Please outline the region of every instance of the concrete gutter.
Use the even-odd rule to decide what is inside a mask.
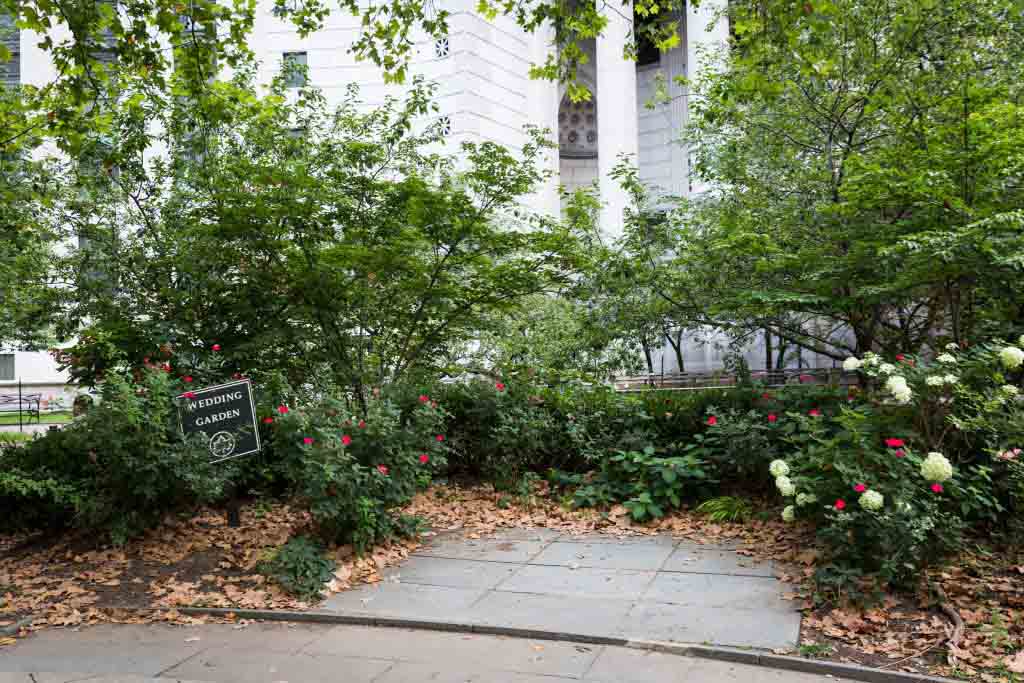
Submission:
[[[175,610],[185,615],[205,615],[221,617],[232,615],[239,618],[272,621],[353,625],[453,632],[623,647],[668,654],[718,660],[812,674],[825,675],[870,683],[951,683],[952,679],[790,656],[776,655],[761,650],[734,648],[714,645],[640,640],[620,637],[461,622],[374,616],[330,611],[308,611],[180,607]],[[163,611],[150,608],[123,608],[130,611],[146,612]]]

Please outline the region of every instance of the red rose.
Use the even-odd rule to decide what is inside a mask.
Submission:
[[[217,352],[221,350],[221,346],[218,344],[213,344],[211,348],[214,352]]]
[[[901,449],[896,449],[898,450],[894,451],[894,456],[898,458],[901,458],[905,456],[905,452]]]
[[[843,510],[846,506],[846,502],[842,499],[837,499],[834,504],[834,508],[837,510]]]
[[[302,442],[306,445],[310,445],[313,443],[314,439],[311,437],[304,437]]]
[[[185,376],[183,379],[184,382],[188,383],[192,383],[193,379],[193,377],[191,376]]]
[[[867,486],[866,485],[862,483],[857,483],[853,488],[855,492],[861,493],[867,490]]]
[[[422,403],[427,403],[430,401],[429,396],[425,395],[420,395],[418,400]]]
[[[769,413],[771,414],[768,414],[767,418],[770,423],[772,423],[776,422],[778,418],[776,417],[778,416],[773,413]]]
[[[277,409],[279,413],[283,415],[288,413],[289,412],[289,408],[288,407],[284,405],[280,405]]]
[[[893,438],[889,438],[885,439],[885,446],[892,448],[897,448],[901,447],[905,445],[903,439]]]
[[[905,358],[906,357],[902,354],[896,354],[895,359],[898,361],[903,361]]]
[[[429,462],[429,456],[426,454],[421,454],[419,457],[419,462],[423,464],[425,464]]]
[[[242,379],[242,377],[241,373],[235,372],[237,373],[233,373],[232,378],[236,380],[238,380]]]
[[[378,464],[377,469],[382,475],[387,476],[389,472],[389,468],[387,466],[383,465],[379,465]]]
[[[358,424],[358,427],[361,428],[361,429],[366,427],[366,423],[364,420],[360,420]]]
[[[817,417],[821,415],[820,411],[819,410],[815,408],[816,409],[811,409],[808,414],[809,416],[813,417]]]
[[[931,487],[931,490],[936,493],[941,493],[943,492],[943,488],[942,484],[938,483],[934,483]]]
[[[768,400],[772,398],[772,395],[769,393],[765,393],[760,397],[763,399]]]
[[[195,396],[194,392],[190,391],[183,393],[184,398],[191,399],[195,398]]]
[[[500,391],[504,391],[505,387],[505,384],[500,382],[495,383],[495,387],[500,393]]]
[[[352,443],[352,439],[349,435],[345,434],[347,435],[343,435],[341,440],[344,445],[347,446],[351,444]]]
[[[717,417],[713,415],[707,418],[706,424],[710,426],[715,426],[717,423]]]
[[[268,416],[268,417],[263,418],[263,423],[266,424],[270,424],[274,421],[273,417]]]
[[[445,437],[444,436],[439,434],[435,438],[437,442],[443,442]]]

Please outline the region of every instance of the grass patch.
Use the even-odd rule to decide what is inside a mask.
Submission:
[[[55,411],[53,412],[44,412],[40,414],[40,423],[45,424],[63,424],[71,421],[72,416],[70,411]],[[0,413],[0,425],[15,425],[19,424],[19,418],[17,412],[11,413]],[[22,424],[29,424],[29,415],[22,412]],[[32,424],[35,424],[35,419],[32,415]]]

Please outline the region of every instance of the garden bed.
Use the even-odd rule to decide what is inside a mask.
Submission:
[[[546,527],[569,533],[604,533],[620,536],[665,533],[695,541],[733,544],[740,554],[776,561],[781,579],[794,587],[788,596],[805,609],[800,646],[790,654],[906,671],[952,675],[983,681],[1003,681],[1022,658],[1013,656],[1019,642],[1024,589],[1019,579],[1024,567],[981,554],[966,555],[927,578],[943,588],[967,627],[951,661],[947,641],[952,626],[931,598],[886,595],[878,606],[867,609],[842,608],[828,603],[813,609],[808,580],[819,557],[805,526],[753,519],[743,523],[717,523],[690,511],[680,511],[653,524],[635,525],[622,507],[602,512],[567,510],[547,498],[542,484],[533,496],[507,496],[487,487],[436,486],[417,496],[405,511],[422,517],[434,530],[460,530],[468,537],[482,537],[504,527]],[[0,539],[0,596],[0,624],[11,624],[28,615],[35,619],[26,632],[54,626],[79,626],[88,623],[160,620],[190,624],[203,618],[181,615],[174,608],[188,606],[270,609],[312,609],[315,605],[292,598],[258,572],[255,565],[309,523],[305,514],[287,505],[252,502],[242,507],[240,528],[229,528],[223,511],[206,508],[191,516],[168,516],[160,527],[120,548],[91,546],[87,535],[40,539],[10,536]],[[419,543],[412,540],[379,548],[364,558],[354,558],[349,547],[329,549],[338,565],[326,589],[329,593],[380,580],[382,569],[401,562]],[[118,608],[159,608],[149,615]]]

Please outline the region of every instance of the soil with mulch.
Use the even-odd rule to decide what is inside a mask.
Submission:
[[[568,533],[601,533],[623,536],[664,533],[702,543],[728,544],[741,554],[776,563],[779,578],[793,587],[786,596],[805,612],[799,647],[787,654],[996,683],[1024,672],[1024,566],[1011,554],[966,554],[945,568],[931,573],[921,585],[940,586],[964,624],[964,633],[954,647],[949,644],[954,624],[939,607],[936,591],[922,589],[919,596],[887,595],[870,609],[835,604],[813,605],[810,580],[820,559],[811,531],[805,526],[753,519],[740,523],[718,523],[686,509],[652,524],[634,524],[620,505],[605,511],[567,510],[548,497],[542,483],[533,496],[508,497],[487,486],[436,486],[416,497],[404,512],[421,517],[434,532],[460,530],[466,537],[481,538],[504,528],[552,528]],[[310,529],[310,519],[304,511],[284,503],[251,502],[242,507],[239,528],[228,527],[224,510],[203,509],[193,514],[168,516],[159,527],[121,547],[96,545],[95,536],[84,533],[55,536],[0,536],[0,628],[31,616],[23,635],[42,628],[108,622],[150,622],[194,623],[216,619],[182,615],[175,608],[186,606],[262,609],[311,609],[317,606],[289,596],[260,573],[257,566],[296,533]],[[327,595],[361,584],[381,581],[381,571],[404,560],[420,541],[410,540],[376,548],[372,554],[357,558],[348,545],[329,549],[337,564],[334,576],[324,589]],[[123,608],[154,608],[147,613]]]

